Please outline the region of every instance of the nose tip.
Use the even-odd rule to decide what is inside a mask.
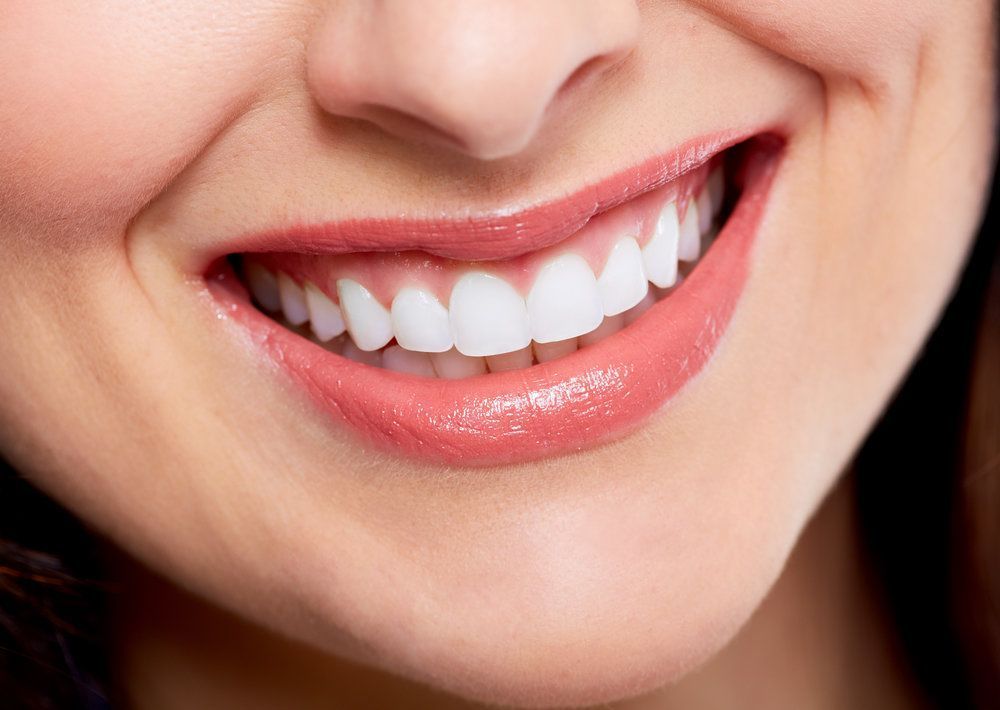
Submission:
[[[638,11],[633,0],[432,0],[387,0],[381,3],[335,3],[321,20],[308,46],[308,86],[318,104],[331,114],[366,120],[403,139],[443,144],[485,161],[521,153],[537,134],[556,95],[572,92],[581,76],[598,74],[622,60],[634,48],[638,34]]]

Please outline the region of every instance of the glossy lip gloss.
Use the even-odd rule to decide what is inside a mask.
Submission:
[[[293,333],[255,309],[230,271],[208,280],[221,314],[248,329],[255,343],[335,421],[347,426],[367,441],[391,453],[455,466],[478,466],[522,462],[581,450],[627,434],[663,405],[704,368],[725,333],[747,277],[751,250],[780,158],[782,143],[768,136],[748,151],[743,193],[716,241],[678,289],[621,332],[565,357],[524,369],[456,380],[422,378],[364,365],[333,354]],[[378,234],[378,250],[422,248],[449,256],[472,253],[510,256],[542,247],[580,227],[579,214],[594,214],[656,187],[702,164],[737,140],[715,138],[678,151],[672,161],[656,160],[563,200],[500,217],[497,232],[510,238],[471,245],[456,236],[464,222],[437,224],[423,231],[414,221],[386,222],[366,234]],[[333,228],[325,226],[301,232],[260,235],[242,242],[242,250],[277,248],[326,253],[357,250],[362,231],[356,222]],[[544,213],[543,230],[531,221]],[[376,239],[367,235],[369,249]]]
[[[714,156],[765,131],[731,131],[689,141],[674,149],[561,198],[540,203],[509,207],[484,214],[472,214],[444,219],[427,217],[346,219],[328,223],[287,225],[236,237],[223,243],[196,268],[206,269],[213,259],[228,253],[257,252],[294,252],[304,254],[338,254],[360,252],[389,252],[420,251],[451,259],[467,261],[485,261],[514,258],[560,242],[578,231],[594,215],[679,179],[696,168],[709,162]]]

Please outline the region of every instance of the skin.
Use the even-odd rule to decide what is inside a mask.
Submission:
[[[848,506],[828,495],[927,334],[954,284],[978,220],[992,152],[992,2],[790,0],[779,4],[732,0],[492,2],[309,2],[268,0],[158,3],[8,0],[0,27],[0,247],[0,331],[0,448],[19,470],[106,536],[126,592],[119,620],[121,682],[137,707],[189,706],[194,697],[251,708],[242,694],[291,706],[297,692],[334,701],[366,686],[391,689],[401,675],[468,699],[539,706],[610,702],[685,680],[641,702],[713,705],[709,687],[836,705],[833,658],[856,658],[860,692],[901,705],[914,699],[857,558]],[[489,210],[567,193],[700,134],[761,121],[779,125],[790,141],[742,300],[724,344],[704,373],[635,435],[570,457],[493,470],[443,470],[375,453],[338,430],[214,312],[195,264],[217,244],[290,215],[316,219]],[[816,591],[832,549],[844,572]],[[300,653],[310,662],[267,667],[266,660]],[[817,621],[819,640],[805,640],[799,617]],[[778,672],[787,657],[800,660],[801,674]]]

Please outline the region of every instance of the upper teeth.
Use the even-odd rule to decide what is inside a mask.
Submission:
[[[528,314],[531,324],[532,339],[541,344],[573,338],[596,329],[600,324],[604,316],[598,283],[591,268],[581,256],[574,254],[565,254],[552,260],[541,269],[537,278],[527,297]]]
[[[451,331],[457,351],[470,356],[481,356],[501,354],[518,350],[530,344],[531,332],[526,304],[524,300],[513,287],[500,277],[479,272],[465,274],[454,286],[449,304]]]
[[[698,207],[696,201],[689,201],[687,208],[679,226],[679,235],[677,251],[678,259],[685,262],[695,262],[701,255],[701,233],[699,227]]]
[[[652,280],[652,276],[646,274],[643,255],[636,240],[631,237],[625,237],[618,241],[611,250],[597,283],[600,293],[604,316],[612,316],[624,312],[637,304],[648,292],[648,280]],[[676,259],[674,259],[674,267],[676,271]],[[657,239],[655,234],[650,241]]]
[[[662,211],[655,226],[653,235],[642,250],[644,274],[646,278],[656,286],[662,288],[670,287],[676,282],[678,270],[678,257],[679,225],[676,206],[672,201]]]
[[[404,288],[398,292],[392,303],[391,310],[392,327],[397,343],[406,350],[425,352],[445,352],[453,346],[453,340],[448,309],[443,306],[434,295],[425,290],[413,288]]]
[[[397,345],[383,353],[382,363],[388,367],[421,374],[437,370],[439,375],[459,377],[486,371],[481,357],[486,356],[492,370],[521,366],[525,357],[530,365],[532,341],[539,362],[576,350],[578,336],[591,343],[601,333],[621,328],[619,314],[647,309],[649,282],[662,289],[678,283],[678,261],[696,262],[722,201],[722,170],[714,170],[699,195],[680,210],[673,200],[664,206],[645,245],[640,248],[637,235],[625,234],[614,243],[598,277],[582,256],[564,251],[543,264],[525,298],[502,277],[482,271],[469,271],[454,283],[446,306],[429,290],[410,286],[399,290],[388,309],[362,284],[344,277],[335,283],[339,305],[310,282],[301,287],[283,272],[275,276],[259,265],[248,261],[245,276],[256,301],[270,311],[282,310],[286,319],[295,326],[309,321],[318,340],[329,341],[347,331],[359,351],[376,352],[395,339]],[[617,327],[609,327],[612,316]]]

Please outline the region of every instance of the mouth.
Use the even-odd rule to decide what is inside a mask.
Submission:
[[[748,274],[749,256],[784,142],[770,133],[745,136],[718,136],[694,142],[562,199],[525,209],[459,219],[364,220],[293,228],[247,237],[208,270],[207,281],[220,317],[236,322],[287,378],[309,394],[336,427],[353,431],[363,442],[398,455],[452,465],[471,466],[522,462],[581,450],[623,436],[661,408],[707,366],[726,330]]]

